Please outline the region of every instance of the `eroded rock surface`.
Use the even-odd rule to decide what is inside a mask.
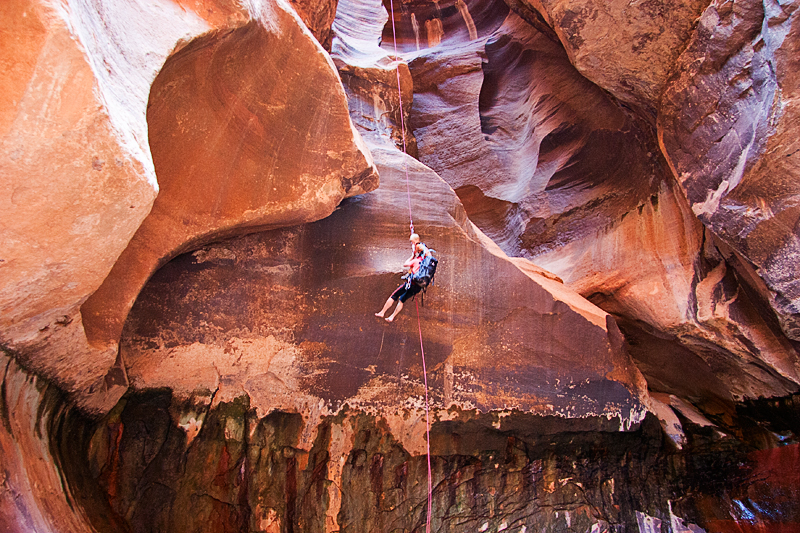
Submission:
[[[168,386],[188,398],[197,390],[219,390],[217,401],[229,400],[243,388],[250,394],[252,406],[264,413],[274,409],[306,413],[311,431],[318,415],[335,414],[344,404],[386,414],[401,406],[412,414],[393,421],[415,438],[405,444],[408,450],[421,450],[419,417],[424,397],[418,326],[412,301],[392,325],[373,315],[400,282],[398,269],[408,252],[403,236],[407,207],[402,153],[374,149],[383,181],[380,191],[346,202],[325,221],[214,245],[176,260],[157,274],[143,292],[129,319],[121,351],[133,384],[138,390]],[[615,324],[605,313],[532,268],[526,273],[497,250],[495,255],[482,245],[480,235],[465,218],[454,192],[428,169],[406,158],[417,226],[431,246],[441,251],[442,267],[420,313],[434,410],[446,410],[452,405],[483,412],[512,409],[573,417],[617,417],[617,427],[635,424],[646,398],[638,372],[631,366]],[[497,284],[514,288],[507,293],[494,290]]]
[[[124,522],[112,516],[106,499],[96,483],[85,484],[90,479],[81,442],[92,431],[85,417],[67,402],[65,395],[56,387],[24,370],[13,358],[4,353],[0,353],[0,451],[1,484],[0,489],[0,529],[12,533],[52,531],[94,532],[125,528]]]
[[[157,191],[155,175],[149,156],[144,113],[151,78],[131,76],[124,79],[97,70],[98,53],[72,32],[81,12],[65,13],[46,3],[16,0],[3,3],[0,34],[1,88],[0,141],[2,148],[0,191],[0,343],[27,364],[68,390],[80,390],[86,397],[90,388],[99,384],[116,359],[115,351],[91,350],[84,336],[79,307],[104,279],[151,206]],[[157,46],[190,30],[203,31],[202,21],[177,18],[174,12],[164,13],[167,30],[142,51],[163,59],[168,51]],[[125,106],[113,98],[123,82],[127,93]],[[116,66],[115,56],[109,61]]]
[[[538,13],[555,32],[574,66],[588,79],[607,90],[617,98],[641,108],[652,121],[655,117],[661,96],[667,81],[675,69],[676,61],[692,36],[700,14],[711,2],[707,0],[628,1],[624,0],[613,0],[602,2],[588,2],[584,0],[515,0],[508,5],[518,5]]]
[[[297,531],[316,532],[380,530],[423,531],[426,522],[427,468],[425,457],[409,454],[383,419],[349,410],[323,420],[309,448],[303,441],[304,418],[300,414],[275,412],[262,418],[243,396],[209,409],[173,398],[165,391],[132,394],[77,443],[90,458],[93,475],[113,506],[110,516],[126,516],[133,529],[176,531]],[[751,443],[766,435],[753,424],[743,438],[735,438],[683,418],[689,439],[683,451],[677,451],[651,415],[636,432],[565,432],[575,421],[513,413],[500,418],[461,412],[451,420],[435,422],[432,431],[432,529],[458,532],[524,530],[554,532],[575,529],[590,531],[642,531],[642,524],[661,525],[661,531],[688,533],[784,527],[796,520],[797,476],[785,476],[797,465],[798,444],[754,452]],[[781,416],[795,417],[798,411],[772,408],[777,431]],[[754,412],[743,407],[742,420]]]
[[[422,161],[438,171],[458,192],[471,219],[510,254],[522,254],[561,277],[569,286],[629,323],[657,332],[665,341],[690,349],[730,386],[726,399],[788,394],[798,389],[798,352],[766,311],[758,289],[763,284],[715,235],[707,233],[687,204],[659,150],[649,119],[633,114],[579,74],[553,37],[512,14],[474,40],[456,31],[444,35],[439,44],[407,52],[415,85],[411,121]],[[397,12],[408,27],[409,12]]]
[[[377,175],[369,155],[354,133],[339,79],[324,51],[312,41],[290,14],[278,10],[273,21],[282,31],[272,31],[256,20],[240,28],[203,36],[171,56],[154,82],[148,109],[148,122],[154,161],[162,188],[152,210],[102,286],[82,307],[88,337],[95,343],[116,344],[128,311],[147,278],[161,265],[181,251],[227,235],[319,219],[329,214],[342,199],[377,187]]]
[[[317,219],[329,214],[342,198],[377,187],[377,173],[352,126],[339,79],[329,58],[292,8],[280,2],[249,4],[221,2],[71,2],[62,6],[16,0],[3,5],[3,65],[4,102],[2,119],[3,181],[0,267],[4,282],[0,290],[2,329],[0,343],[24,363],[71,393],[87,410],[101,412],[111,408],[128,385],[117,355],[117,343],[124,319],[142,285],[153,271],[171,257],[212,237]],[[330,27],[332,15],[311,25],[323,41]]]
[[[2,4],[2,96],[4,218],[0,219],[3,380],[0,389],[0,529],[14,531],[421,531],[425,526],[429,443],[435,531],[779,531],[798,524],[797,414],[798,360],[795,321],[794,200],[798,19],[796,2],[593,2],[576,0],[399,2],[331,1],[80,1],[39,4],[15,0]],[[373,315],[397,284],[410,217],[441,260],[437,281],[418,311],[412,301],[391,325]],[[83,414],[104,412],[130,387],[129,393],[100,421]],[[426,443],[426,398],[430,401],[431,439]],[[402,147],[432,168],[399,153]]]
[[[797,62],[800,39],[799,2],[736,2],[723,4],[714,3],[704,11],[697,30],[677,66],[679,72],[667,87],[659,120],[659,138],[675,174],[696,215],[740,257],[742,275],[755,271],[763,282],[754,284],[768,299],[786,335],[800,341],[798,297],[798,220],[800,216],[797,209],[800,145],[798,139],[798,87]]]

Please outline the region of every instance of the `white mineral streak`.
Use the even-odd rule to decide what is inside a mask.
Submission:
[[[9,505],[18,515],[4,515],[5,519],[17,519],[17,531],[94,531],[84,514],[73,510],[74,497],[64,482],[56,461],[51,454],[53,436],[49,434],[49,425],[46,420],[50,406],[45,403],[49,384],[28,373],[0,350],[0,369],[3,386],[0,390],[4,421],[0,426],[0,456],[2,460],[2,496],[13,502]]]
[[[715,427],[715,424],[710,421],[693,406],[689,403],[674,395],[670,395],[669,400],[669,405],[683,416],[693,423],[703,427]]]
[[[345,417],[341,424],[332,424],[331,429],[327,478],[331,480],[341,480],[344,466],[354,444],[354,432],[350,417]],[[341,508],[342,489],[334,482],[329,484],[328,489],[329,498],[326,513],[326,531],[339,531],[338,515]]]
[[[655,396],[651,394],[649,401],[649,407],[650,411],[657,416],[665,432],[679,450],[686,442],[686,438],[680,421],[675,413],[669,405]]]
[[[662,533],[662,521],[659,519],[638,511],[635,512],[637,522],[639,529],[639,533]]]
[[[435,19],[430,19],[425,22],[426,34],[429,48],[432,48],[440,44],[444,36],[444,32],[442,23],[440,18],[433,18]]]
[[[456,5],[459,11],[463,18],[468,30],[469,34],[470,40],[476,40],[478,37],[476,26],[469,12],[468,7],[464,1],[465,0],[457,0]]]
[[[411,13],[411,20],[413,31],[414,31],[415,39],[416,50],[420,50],[420,29],[419,24],[414,13]]]
[[[132,157],[142,164],[149,183],[158,191],[158,186],[149,146],[146,111],[151,85],[170,53],[182,42],[211,29],[206,23],[192,11],[182,9],[170,0],[68,0],[64,3],[53,0],[51,5],[61,16],[83,47],[97,83],[96,95],[105,108],[120,143]]]
[[[332,26],[334,36],[333,38],[331,55],[350,65],[362,68],[393,68],[389,54],[379,46],[382,30],[388,19],[388,15],[380,0],[367,0],[363,1],[349,0],[339,0],[336,17]]]

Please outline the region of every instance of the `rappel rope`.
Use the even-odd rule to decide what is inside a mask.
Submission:
[[[418,303],[414,297],[418,326],[423,372],[425,392],[427,471],[428,488],[426,522],[426,533],[430,533],[432,508],[432,493],[433,489],[430,447],[430,423],[428,389],[427,373]],[[396,68],[399,102],[399,109],[402,141],[403,147],[403,166],[406,180],[410,226],[411,235],[414,233],[414,227],[411,204],[410,185],[406,153],[407,149],[405,131],[401,84],[400,65],[397,50],[396,33],[394,15],[393,0],[390,0],[390,7],[391,11],[389,15],[392,22],[392,27],[394,51],[394,59],[398,62]],[[413,252],[416,253],[416,244],[412,243]]]

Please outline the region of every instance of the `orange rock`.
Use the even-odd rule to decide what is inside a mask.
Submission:
[[[186,248],[221,236],[315,219],[328,215],[342,198],[377,187],[377,174],[348,117],[344,93],[331,61],[289,7],[268,3],[252,14],[228,2],[105,3],[101,6],[76,5],[56,11],[39,3],[16,1],[4,3],[3,23],[14,31],[3,31],[2,62],[10,66],[0,79],[4,92],[0,127],[4,152],[10,155],[0,165],[3,177],[0,205],[3,211],[0,304],[2,312],[2,344],[29,367],[57,382],[88,410],[105,411],[128,386],[123,369],[116,365],[116,338],[140,287],[159,265]],[[170,92],[174,84],[191,91],[185,94]]]
[[[709,2],[702,0],[679,0],[632,2],[625,0],[590,2],[582,0],[513,0],[518,4],[538,12],[555,32],[577,70],[588,79],[607,90],[617,98],[641,108],[653,119],[658,108],[659,100],[677,59],[691,37],[697,18]]]

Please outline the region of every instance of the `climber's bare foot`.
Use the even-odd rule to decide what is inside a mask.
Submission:
[[[384,318],[384,316],[382,312],[377,312],[379,313],[375,313],[376,318],[377,317]]]
[[[388,322],[393,322],[394,317],[393,316],[390,316],[385,318],[385,320]]]

